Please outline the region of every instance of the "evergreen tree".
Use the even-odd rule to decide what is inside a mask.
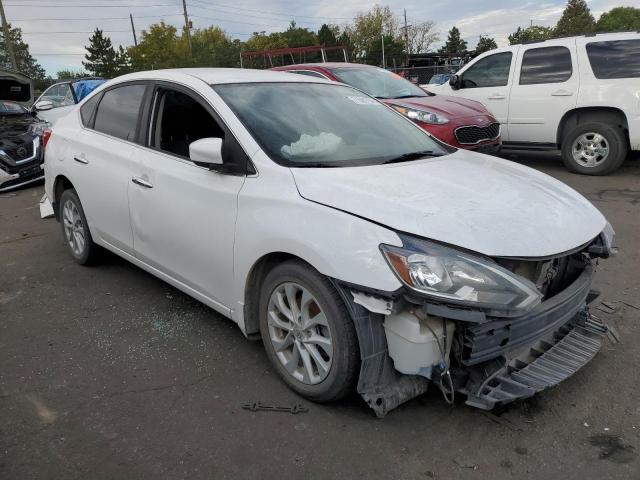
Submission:
[[[15,56],[19,72],[35,80],[43,80],[46,76],[46,72],[30,54],[28,44],[24,43],[22,39],[21,28],[13,28],[9,24],[9,36]],[[5,42],[3,29],[0,29],[0,68],[11,70],[13,69],[8,51]]]
[[[462,39],[458,28],[454,26],[449,32],[447,40],[444,46],[440,49],[440,53],[451,54],[455,54],[467,51],[467,42]]]
[[[477,45],[475,51],[478,54],[480,54],[493,49],[497,49],[497,44],[493,38],[486,36],[480,35],[480,37]]]
[[[317,34],[319,44],[326,46],[335,46],[337,43],[337,36],[338,28],[334,26],[330,26],[324,23],[319,30]]]
[[[558,37],[587,34],[595,31],[596,25],[595,20],[586,4],[585,0],[569,0],[561,17],[554,30],[554,36]]]
[[[91,45],[85,47],[87,53],[85,56],[86,61],[82,61],[83,67],[93,75],[107,78],[111,78],[119,74],[119,61],[118,54],[115,50],[109,37],[104,36],[102,31],[97,28],[89,40]]]

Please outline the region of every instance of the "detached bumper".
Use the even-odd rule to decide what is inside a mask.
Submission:
[[[556,385],[568,378],[589,362],[601,348],[602,338],[608,331],[607,326],[594,320],[586,309],[552,334],[550,339],[538,342],[522,355],[507,361],[505,365],[495,371],[472,392],[464,389],[460,392],[468,394],[466,404],[482,409],[489,410],[499,405],[530,397],[536,393]]]
[[[9,190],[36,182],[44,178],[43,164],[35,164],[37,165],[30,166],[16,173],[8,173],[1,169],[0,170],[0,192],[8,191]]]

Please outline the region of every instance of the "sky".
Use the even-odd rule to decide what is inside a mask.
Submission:
[[[179,27],[183,25],[182,0],[2,0],[8,22],[23,29],[23,40],[28,43],[32,54],[52,77],[61,69],[80,70],[88,38],[96,27],[105,31],[115,45],[128,46],[134,44],[129,15],[133,15],[137,34],[150,25],[161,20]],[[539,2],[522,0],[386,0],[380,5],[388,5],[401,21],[406,8],[408,24],[429,20],[434,21],[442,39],[446,39],[447,31],[454,25],[460,29],[462,36],[472,49],[481,34],[493,37],[500,47],[507,44],[507,36],[521,26],[525,27],[532,23],[552,27],[560,17],[566,0],[547,0]],[[245,40],[255,31],[276,31],[285,29],[293,18],[300,27],[316,30],[324,23],[346,24],[357,14],[371,9],[372,2],[361,0],[235,0],[186,0],[189,15],[195,28],[218,25],[233,37]],[[618,6],[640,6],[640,0],[586,0],[596,19],[604,12]]]

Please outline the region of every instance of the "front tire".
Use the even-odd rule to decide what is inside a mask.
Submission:
[[[94,263],[97,258],[99,247],[93,242],[86,218],[80,201],[75,189],[68,189],[63,192],[60,198],[59,205],[59,216],[61,223],[64,239],[70,253],[74,260],[81,265],[86,265]]]
[[[565,135],[562,144],[562,161],[570,172],[588,175],[607,175],[620,167],[626,158],[628,151],[627,142],[623,132],[620,128],[599,122],[590,122],[579,125]]]
[[[328,279],[307,264],[295,260],[282,263],[268,273],[261,288],[260,301],[260,330],[267,356],[285,383],[293,390],[312,401],[325,402],[337,400],[350,393],[356,380],[359,366],[359,351],[356,331],[350,316],[340,296]]]

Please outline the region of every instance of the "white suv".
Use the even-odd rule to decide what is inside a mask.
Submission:
[[[440,86],[429,85],[429,89],[451,95],[456,95],[482,102],[502,124],[503,148],[542,150],[561,149],[563,162],[569,170],[578,173],[596,175],[608,174],[620,166],[630,150],[640,150],[640,35],[636,33],[616,33],[566,38],[516,45],[486,52],[461,69],[448,83]]]

